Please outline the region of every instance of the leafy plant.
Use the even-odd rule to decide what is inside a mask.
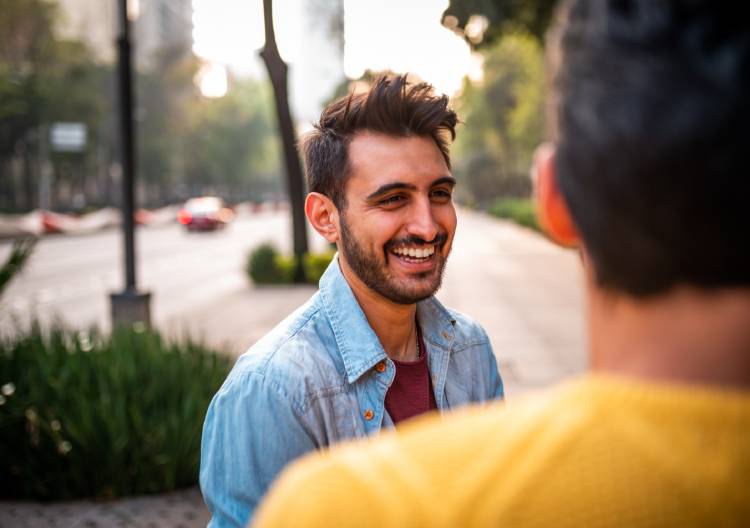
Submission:
[[[168,342],[157,333],[140,326],[118,328],[109,336],[95,330],[76,332],[56,323],[47,334],[34,322],[31,327],[14,336],[0,338],[0,497],[51,500],[85,497],[117,497],[126,495],[163,492],[197,483],[202,422],[209,402],[230,370],[229,360],[193,341]]]
[[[260,245],[250,253],[247,265],[246,270],[253,282],[260,284],[277,284],[291,281],[287,277],[288,271],[284,269],[279,260],[280,256],[275,246],[269,243],[265,243]]]
[[[331,250],[324,253],[310,253],[305,255],[304,260],[305,272],[308,282],[315,284],[317,284],[333,258],[335,255],[335,251]]]
[[[0,268],[0,296],[14,276],[21,271],[31,255],[37,240],[32,237],[15,239],[12,246],[11,252],[6,261]]]
[[[498,217],[511,220],[521,225],[535,230],[541,232],[541,230],[534,205],[532,199],[497,199],[489,210],[491,214]]]
[[[294,272],[294,257],[281,255],[273,244],[267,243],[259,246],[250,253],[246,269],[247,273],[255,284],[289,284],[293,282]],[[303,264],[305,269],[305,275],[308,283],[317,284],[335,254],[332,250],[324,253],[315,254],[309,253],[304,256]]]

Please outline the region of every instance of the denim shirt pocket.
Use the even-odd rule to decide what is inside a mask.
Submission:
[[[496,398],[495,389],[489,386],[488,380],[492,378],[495,373],[485,372],[486,368],[497,368],[485,357],[492,356],[492,352],[487,343],[476,343],[453,351],[449,363],[445,389],[445,395],[449,407],[453,408],[473,403],[482,402]]]
[[[322,390],[315,394],[311,399],[308,413],[312,423],[318,424],[323,434],[323,444],[330,445],[340,441],[364,436],[360,422],[356,395],[349,385],[342,385]]]

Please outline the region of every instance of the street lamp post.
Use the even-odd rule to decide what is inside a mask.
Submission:
[[[136,280],[134,230],[135,192],[134,194],[136,172],[135,155],[135,132],[133,116],[133,92],[130,29],[127,0],[118,0],[119,29],[117,39],[118,61],[118,94],[120,157],[122,172],[122,207],[124,250],[125,287],[122,292],[110,294],[111,305],[112,327],[122,324],[142,323],[150,324],[150,293],[137,291]]]

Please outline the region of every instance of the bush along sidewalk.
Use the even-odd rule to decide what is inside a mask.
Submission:
[[[246,273],[254,284],[293,284],[294,270],[294,257],[281,255],[272,243],[265,243],[252,250],[247,258]],[[336,253],[332,250],[324,253],[305,254],[303,261],[306,279],[308,283],[317,285],[322,275]]]
[[[528,198],[500,198],[493,203],[489,210],[490,214],[494,216],[512,221],[520,225],[542,232],[536,212],[533,200]]]
[[[35,323],[19,335],[0,338],[0,497],[8,499],[56,500],[88,497],[107,498],[164,492],[197,484],[202,422],[210,400],[228,374],[230,364],[227,358],[189,339],[169,343],[156,332],[137,325],[132,328],[119,328],[108,336],[95,330],[80,332],[55,325],[46,333]]]

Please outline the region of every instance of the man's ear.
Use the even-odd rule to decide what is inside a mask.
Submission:
[[[339,236],[338,211],[331,199],[321,193],[311,192],[306,196],[305,207],[305,212],[308,220],[315,230],[330,243],[337,243]]]
[[[576,246],[581,242],[564,198],[560,191],[557,181],[557,176],[555,166],[555,147],[548,142],[539,146],[534,154],[533,178],[535,186],[536,207],[541,225],[550,238],[559,244],[570,247]]]

